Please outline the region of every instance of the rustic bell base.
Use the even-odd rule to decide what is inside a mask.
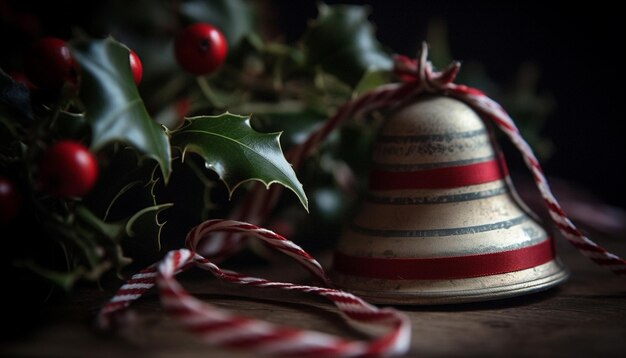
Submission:
[[[338,286],[362,297],[372,303],[407,305],[427,305],[461,303],[492,300],[513,297],[546,290],[559,284],[566,280],[570,276],[558,258],[546,263],[529,269],[502,274],[473,278],[446,280],[394,280],[376,279],[340,274],[333,271],[331,275],[333,281]]]

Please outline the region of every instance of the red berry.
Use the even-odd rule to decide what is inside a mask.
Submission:
[[[0,224],[7,224],[17,217],[22,205],[22,197],[13,182],[6,178],[0,176]]]
[[[95,158],[86,147],[76,141],[68,140],[64,140],[56,143],[47,149],[42,158],[40,165],[40,178],[43,189],[52,195],[63,198],[83,196],[90,191],[95,184],[98,174],[98,166]]]
[[[192,74],[199,75],[204,75],[215,71],[224,61],[227,54],[228,46],[225,38],[221,31],[209,24],[203,23],[196,23],[187,27],[176,37],[174,46],[176,58],[181,67]]]
[[[131,70],[133,75],[135,84],[137,85],[141,82],[143,71],[142,64],[137,54],[132,50],[130,50],[130,53],[129,58]]]
[[[39,40],[33,44],[24,61],[24,66],[25,74],[32,83],[37,86],[46,89],[58,89],[67,81],[74,82],[76,77],[75,63],[72,57],[68,45],[62,40],[57,38],[47,37]]]

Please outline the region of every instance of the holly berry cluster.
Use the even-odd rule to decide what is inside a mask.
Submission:
[[[68,200],[86,195],[95,186],[98,176],[98,162],[96,158],[84,144],[72,139],[62,139],[48,145],[41,155],[37,167],[38,176],[34,188],[56,198]],[[67,43],[61,39],[52,37],[45,37],[33,43],[24,60],[24,76],[14,75],[14,80],[21,83],[31,90],[59,91],[65,86],[77,87],[79,70]],[[217,70],[227,57],[227,42],[222,32],[211,24],[197,23],[188,26],[178,34],[175,40],[175,57],[181,67],[190,73],[199,76],[209,74]],[[24,196],[9,176],[0,176],[0,223],[7,224],[16,218],[22,208]],[[129,65],[136,85],[140,84],[143,74],[142,62],[139,57],[133,50],[129,48]]]
[[[0,92],[0,211],[3,229],[16,232],[3,251],[16,255],[3,261],[28,277],[44,278],[49,283],[70,290],[76,282],[99,279],[106,272],[122,273],[132,261],[136,268],[157,261],[167,250],[180,247],[188,230],[207,218],[226,217],[240,209],[252,185],[282,185],[295,194],[282,197],[273,216],[263,223],[298,241],[297,235],[306,232],[309,237],[330,237],[339,229],[356,179],[346,168],[361,164],[375,132],[364,122],[347,125],[296,173],[283,154],[308,136],[346,100],[390,80],[391,58],[376,40],[364,8],[354,6],[320,7],[318,20],[311,22],[302,37],[292,44],[265,36],[265,25],[256,20],[252,3],[236,0],[206,1],[177,2],[166,15],[157,6],[146,8],[134,2],[113,1],[102,6],[117,16],[104,16],[105,28],[79,28],[69,41],[48,37],[34,42],[26,52],[22,65],[14,55],[8,68],[21,68],[24,73],[10,72],[13,80],[1,73],[0,85],[10,90]],[[136,21],[135,13],[141,12],[146,22]],[[18,236],[36,238],[30,241],[18,240]],[[326,243],[317,241],[307,248]]]

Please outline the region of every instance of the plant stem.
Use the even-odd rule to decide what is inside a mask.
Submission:
[[[201,90],[208,101],[216,107],[220,108],[225,106],[225,105],[218,100],[216,95],[209,84],[205,76],[198,76],[197,78],[197,82]]]

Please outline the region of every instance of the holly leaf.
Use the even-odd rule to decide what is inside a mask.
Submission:
[[[161,245],[161,231],[166,222],[160,222],[158,219],[158,215],[161,211],[173,206],[173,203],[166,203],[147,207],[137,212],[126,222],[125,229],[126,235],[129,237],[134,237],[140,234],[145,237],[156,238],[159,249]]]
[[[106,160],[101,163],[101,173],[96,187],[82,201],[96,217],[101,217],[103,222],[119,226],[119,234],[111,239],[117,245],[111,249],[109,255],[118,259],[125,256],[130,257],[136,263],[143,263],[147,260],[157,260],[161,244],[161,234],[164,223],[157,217],[161,211],[172,206],[172,203],[158,204],[155,197],[155,191],[160,181],[155,173],[157,169],[153,162],[142,160],[136,150],[127,146],[113,146],[105,152]]]
[[[389,83],[391,79],[390,72],[387,70],[382,70],[368,70],[359,81],[355,87],[354,91],[354,95],[357,96],[374,89],[382,85]]]
[[[312,131],[315,130],[326,117],[326,116],[311,110],[305,110],[297,112],[272,112],[256,115],[252,123],[254,127],[263,131],[275,132],[282,131],[280,138],[282,147],[289,148],[305,141]]]
[[[373,27],[367,18],[368,14],[366,8],[359,6],[338,5],[334,6],[321,5],[319,9],[319,17],[308,29],[303,38],[303,44],[306,53],[308,65],[314,67],[318,66],[350,85],[354,87],[368,70],[389,70],[392,66],[392,61],[375,37]]]
[[[231,196],[235,189],[243,183],[254,180],[262,182],[267,187],[274,183],[280,184],[293,191],[298,197],[303,206],[308,209],[308,201],[301,184],[298,180],[293,169],[283,155],[280,144],[280,133],[270,133],[266,134],[257,132],[250,127],[250,117],[227,113],[217,116],[201,116],[188,118],[188,124],[176,131],[172,132],[172,143],[181,149],[184,160],[187,153],[192,152],[199,154],[205,161],[206,166],[214,170],[224,182]]]
[[[89,125],[82,113],[73,113],[64,111],[60,111],[55,119],[54,126],[49,131],[50,135],[56,138],[62,138],[64,139],[71,138],[79,140],[87,139],[91,137],[91,130]]]
[[[171,171],[171,153],[167,135],[163,128],[153,121],[146,109],[134,82],[129,63],[129,49],[120,43],[109,37],[103,40],[79,40],[72,43],[72,52],[80,70],[81,79],[80,92],[80,98],[85,108],[85,117],[92,127],[92,141],[91,146],[93,150],[98,150],[110,143],[118,141],[128,143],[159,163],[163,175],[166,181]]]
[[[120,250],[125,255],[132,258],[135,268],[142,267],[160,259],[162,257],[164,248],[162,244],[162,238],[166,221],[161,218],[164,210],[172,208],[175,204],[169,203],[157,205],[148,206],[138,211],[124,222],[124,231],[120,241]],[[176,240],[166,240],[165,243],[168,243]],[[175,241],[181,245],[182,241]],[[184,232],[180,236],[184,238]]]
[[[85,270],[81,267],[67,272],[53,270],[38,264],[32,260],[25,260],[14,263],[16,267],[19,267],[27,269],[47,280],[66,291],[70,291],[73,287],[76,281],[80,279]]]
[[[91,252],[98,254],[100,248],[104,249],[106,259],[100,259],[96,265],[91,265],[90,270],[84,272],[83,275],[86,279],[95,280],[111,267],[115,268],[119,275],[122,268],[131,263],[132,259],[126,257],[119,244],[122,236],[123,224],[118,222],[111,223],[105,222],[96,216],[89,210],[86,207],[78,206],[76,212],[77,218],[76,235],[84,240],[93,240],[96,246],[91,248]]]
[[[67,220],[52,216],[48,217],[43,223],[43,227],[48,236],[57,240],[66,255],[67,266],[65,271],[57,271],[59,267],[49,267],[42,265],[25,262],[18,263],[18,266],[23,266],[66,289],[70,289],[78,279],[96,280],[100,278],[102,274],[112,268],[120,270],[132,261],[121,252],[119,242],[125,226],[121,223],[111,223],[103,221],[85,206],[78,204],[75,208],[73,215],[67,218]]]
[[[98,182],[92,191],[82,200],[96,215],[103,217],[105,221],[111,221],[124,220],[133,215],[138,211],[148,206],[156,205],[156,200],[153,193],[154,187],[159,180],[155,178],[157,168],[152,161],[141,160],[136,150],[125,146],[121,148],[113,148],[105,153],[106,160],[100,164],[100,172]]]

